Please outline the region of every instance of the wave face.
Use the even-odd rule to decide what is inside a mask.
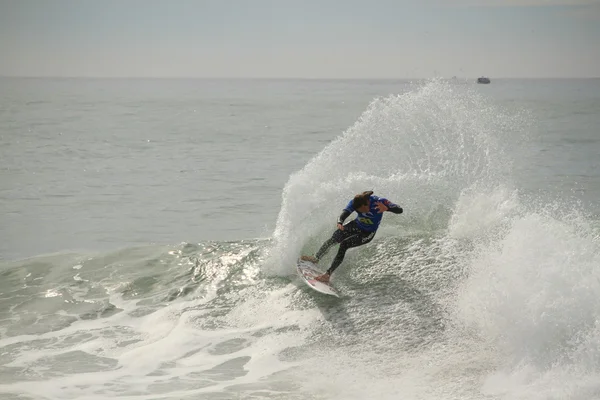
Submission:
[[[59,254],[3,264],[0,283],[0,391],[7,399],[213,399],[246,398],[301,399],[441,399],[600,399],[600,234],[597,223],[574,205],[523,195],[512,185],[511,154],[505,143],[525,135],[523,118],[505,113],[467,87],[432,80],[402,95],[376,99],[355,124],[291,177],[285,187],[275,232],[271,239],[131,248],[104,254]],[[354,194],[369,189],[402,205],[406,213],[386,215],[373,243],[350,251],[333,278],[343,298],[339,299],[318,295],[296,279],[293,264],[300,253],[312,253],[331,233],[339,211]],[[322,261],[330,263],[334,250]]]

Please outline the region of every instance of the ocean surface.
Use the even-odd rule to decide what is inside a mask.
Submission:
[[[0,79],[0,398],[4,400],[319,399],[600,399],[600,79],[550,80],[494,80],[488,85],[478,85],[472,80],[350,80]],[[332,233],[340,210],[357,193],[370,189],[404,207],[403,215],[386,214],[373,242],[350,251],[332,279],[342,298],[327,297],[311,290],[296,276],[295,261],[300,254],[313,254]],[[333,248],[321,263],[325,270],[336,252]]]

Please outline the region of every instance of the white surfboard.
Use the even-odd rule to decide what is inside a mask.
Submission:
[[[318,281],[314,278],[319,275],[322,275],[323,273],[316,269],[316,265],[310,261],[298,260],[297,265],[297,270],[300,276],[305,283],[310,287],[318,292],[334,296],[339,298],[339,295],[336,289],[330,283],[326,283]]]

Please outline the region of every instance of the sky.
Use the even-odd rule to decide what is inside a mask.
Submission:
[[[492,78],[529,77],[600,77],[600,0],[194,0],[0,0],[0,76],[111,77],[290,78],[374,78],[389,79],[445,77],[473,78],[486,75]]]

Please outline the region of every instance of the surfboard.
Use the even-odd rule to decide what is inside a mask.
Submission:
[[[324,274],[317,269],[317,265],[309,261],[302,260],[298,260],[297,265],[297,270],[300,276],[305,283],[314,290],[321,293],[334,296],[339,297],[337,290],[329,283],[320,282],[314,279],[316,276]]]

